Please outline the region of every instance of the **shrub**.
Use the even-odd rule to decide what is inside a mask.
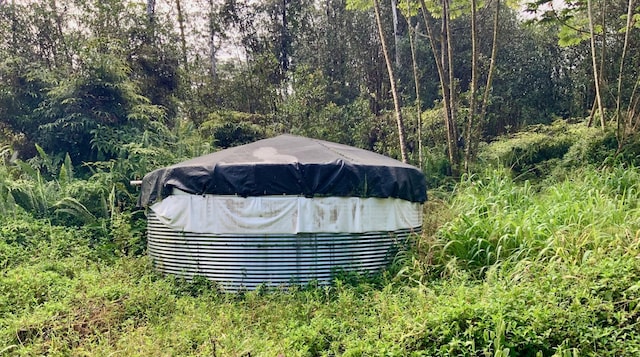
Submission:
[[[640,182],[638,169],[627,169],[619,167],[607,170],[583,169],[571,175],[571,179],[556,183],[537,192],[528,182],[518,185],[503,171],[494,171],[482,176],[470,176],[458,186],[451,208],[459,215],[443,226],[436,234],[443,266],[450,260],[479,276],[483,276],[487,269],[496,264],[515,264],[524,259],[565,260],[578,264],[589,254],[603,250],[612,250],[620,244],[620,239],[640,228],[640,214],[637,203],[640,198]]]
[[[490,164],[510,168],[518,178],[524,180],[545,177],[554,169],[577,142],[584,141],[591,137],[600,135],[601,130],[594,128],[587,128],[583,123],[571,124],[559,120],[550,125],[533,125],[524,130],[481,147],[482,149],[478,156],[481,165]]]

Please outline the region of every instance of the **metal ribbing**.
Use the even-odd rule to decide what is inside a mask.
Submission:
[[[163,273],[176,275],[189,279],[199,275],[217,282],[226,291],[237,291],[243,289],[254,289],[262,284],[272,286],[296,284],[305,284],[315,280],[321,283],[328,283],[336,269],[363,272],[375,272],[388,264],[391,250],[412,233],[419,233],[420,227],[389,232],[349,233],[308,233],[302,234],[226,235],[180,232],[172,229],[159,221],[150,209],[148,215],[148,251],[157,269]]]

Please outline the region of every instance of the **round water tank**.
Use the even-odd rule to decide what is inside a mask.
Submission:
[[[328,282],[336,271],[375,272],[386,265],[394,248],[410,234],[420,232],[422,221],[422,204],[426,199],[425,177],[417,168],[375,153],[335,143],[289,135],[275,137],[224,150],[153,171],[144,177],[139,205],[148,208],[148,251],[158,270],[190,279],[198,275],[217,282],[226,290],[252,289],[262,284],[275,285],[306,283],[316,280],[321,283]]]

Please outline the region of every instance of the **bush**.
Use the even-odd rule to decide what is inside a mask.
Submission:
[[[599,170],[589,167],[567,174],[567,180],[551,176],[544,187],[513,180],[508,169],[489,170],[463,179],[451,193],[434,192],[426,206],[423,236],[413,236],[410,248],[397,254],[391,269],[373,279],[344,273],[330,285],[250,291],[231,295],[219,291],[217,285],[200,277],[189,282],[155,273],[150,259],[134,256],[142,246],[139,213],[117,212],[108,220],[98,219],[95,224],[73,227],[59,226],[17,210],[0,218],[0,353],[16,355],[262,355],[311,356],[330,355],[449,356],[453,355],[486,356],[611,356],[640,354],[640,333],[637,328],[640,309],[640,169],[616,164]]]
[[[268,133],[265,126],[260,124],[265,124],[265,117],[261,115],[236,112],[227,112],[213,113],[209,115],[208,120],[201,124],[199,130],[202,136],[211,138],[213,146],[221,148],[226,148],[249,143],[265,138]]]
[[[498,140],[482,147],[478,157],[480,165],[486,166],[487,164],[507,167],[520,179],[524,180],[545,177],[560,163],[576,142],[584,141],[601,133],[599,129],[586,127],[583,123],[571,124],[559,120],[550,125],[533,125],[522,131]]]
[[[535,259],[544,261],[561,260],[577,264],[581,262],[594,252],[616,250],[624,242],[624,238],[640,230],[640,211],[636,202],[640,199],[640,173],[636,168],[628,169],[619,167],[607,170],[583,169],[571,175],[571,179],[555,183],[538,191],[527,182],[518,186],[504,171],[493,171],[481,176],[469,177],[458,186],[452,208],[459,215],[443,226],[436,234],[440,248],[442,265],[447,265],[449,261],[477,276],[483,276],[489,268],[497,264],[512,266],[523,260]]]

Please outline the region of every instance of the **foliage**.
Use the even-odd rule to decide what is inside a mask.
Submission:
[[[580,163],[602,163],[606,157],[611,156],[616,152],[609,147],[597,144],[602,142],[597,139],[603,136],[600,130],[586,127],[583,123],[570,124],[565,121],[557,120],[551,125],[534,125],[514,134],[505,136],[481,148],[478,156],[480,163],[485,164],[502,165],[508,168],[521,179],[543,178],[551,173],[563,161],[566,165],[570,162],[576,163],[575,158],[579,151],[578,146],[584,146],[588,142],[592,143],[592,148],[600,150],[601,154],[596,156],[594,152],[585,153],[580,158]],[[565,169],[570,168],[565,165]]]
[[[125,237],[136,231],[125,225],[110,230],[70,229],[22,214],[1,217],[0,232],[0,342],[5,353],[17,355],[49,354],[238,355],[287,355],[300,356],[331,355],[473,355],[614,356],[639,353],[640,341],[636,326],[640,296],[637,282],[640,224],[638,211],[640,171],[616,167],[602,171],[587,169],[539,189],[512,181],[504,172],[487,172],[484,176],[470,177],[459,184],[450,202],[436,193],[428,207],[424,237],[415,237],[414,248],[398,255],[389,273],[367,278],[340,277],[327,287],[313,286],[225,295],[203,278],[190,282],[156,275],[146,257],[118,255],[109,234]]]
[[[129,68],[124,62],[115,57],[102,54],[89,53],[83,60],[85,65],[77,74],[61,81],[47,91],[45,100],[34,114],[46,120],[40,125],[41,139],[46,150],[55,154],[61,146],[71,149],[76,163],[85,161],[106,160],[117,157],[122,144],[136,142],[147,122],[163,120],[164,110],[151,104],[149,100],[139,93],[139,89],[129,78]]]
[[[246,144],[262,139],[273,133],[269,129],[269,124],[265,117],[257,114],[251,115],[246,113],[236,112],[222,112],[209,114],[207,120],[200,125],[199,130],[202,136],[210,139],[213,146],[224,148]]]
[[[572,264],[581,264],[588,260],[591,254],[617,249],[620,243],[639,230],[637,197],[638,193],[636,185],[638,170],[618,167],[600,173],[590,169],[579,171],[571,175],[571,181],[556,182],[548,181],[549,186],[537,190],[527,182],[518,186],[503,172],[494,172],[479,179],[471,177],[458,188],[456,198],[452,203],[453,209],[465,213],[444,226],[437,236],[442,245],[443,259],[448,260],[454,257],[459,265],[477,274],[485,274],[486,269],[495,265],[513,265],[528,260],[548,261],[553,260],[567,261]]]
[[[571,147],[563,159],[562,165],[559,169],[566,169],[578,167],[585,164],[598,165],[613,165],[620,164],[637,166],[640,165],[640,150],[638,136],[637,134],[631,137],[620,146],[615,131],[609,130],[604,132],[601,131],[595,132],[592,135],[580,137]]]

